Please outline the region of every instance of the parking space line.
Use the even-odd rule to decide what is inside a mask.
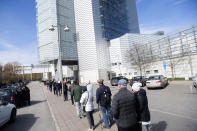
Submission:
[[[162,114],[166,114],[179,117],[191,120],[196,121],[197,121],[197,119],[195,118],[190,117],[177,114],[164,111],[162,111],[158,109],[150,109],[150,111],[164,113]]]

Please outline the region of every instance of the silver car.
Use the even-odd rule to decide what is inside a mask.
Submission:
[[[193,85],[196,89],[197,87],[197,73],[193,78]]]
[[[146,86],[148,89],[153,88],[163,88],[167,86],[168,85],[168,81],[167,77],[165,77],[162,75],[156,75],[154,76],[150,76],[146,82]]]

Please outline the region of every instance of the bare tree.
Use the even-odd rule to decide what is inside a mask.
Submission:
[[[170,61],[167,62],[167,66],[170,67],[171,71],[171,75],[173,80],[175,77],[174,73],[175,75],[175,66],[186,59],[184,57],[185,53],[184,55],[181,49],[181,53],[180,52],[179,50],[179,54],[181,54],[182,55],[178,57],[175,57],[175,55],[173,55],[173,51],[176,52],[173,50],[177,50],[174,48],[173,47],[171,44],[171,42],[168,36],[167,39],[167,44],[168,44],[165,50],[166,50],[167,59]]]
[[[146,57],[149,55],[147,54],[148,52],[146,48],[146,46],[138,44],[133,44],[133,45],[130,50],[129,50],[125,56],[126,57],[128,62],[132,65],[136,66],[136,70],[137,68],[140,72],[141,77],[142,75],[143,70],[145,75],[145,71],[151,61],[150,62],[150,57]]]
[[[17,62],[11,62],[13,63],[8,63],[5,65],[0,67],[1,79],[1,84],[9,84],[18,82],[20,79],[20,71],[21,73],[20,64]]]

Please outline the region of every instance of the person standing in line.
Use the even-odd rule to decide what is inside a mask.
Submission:
[[[60,81],[59,85],[60,89],[59,91],[61,92],[59,92],[61,97],[62,93],[62,89],[63,87],[62,86],[62,82]]]
[[[60,81],[56,81],[56,85],[55,83],[56,89],[56,94],[58,97],[60,89],[59,84]]]
[[[96,82],[99,84],[99,88],[97,88],[96,93],[96,102],[100,107],[102,113],[104,124],[103,128],[105,128],[109,129],[111,125],[112,126],[114,123],[114,122],[111,112],[111,91],[109,87],[104,85],[103,82],[105,80],[101,79]]]
[[[58,81],[58,91],[60,97],[62,94],[62,85],[61,81]]]
[[[70,84],[72,83],[70,81],[66,82],[68,83],[68,89],[70,96],[72,105],[74,105],[74,102],[73,97],[71,92],[73,87],[74,87],[74,83]]]
[[[63,91],[64,95],[64,101],[67,101],[68,99],[67,93],[68,89],[68,87],[66,81],[65,81],[63,86],[64,90],[63,89],[64,93]]]
[[[94,122],[93,114],[94,110],[93,97],[93,86],[89,83],[87,86],[87,91],[83,92],[82,97],[81,95],[80,103],[85,106],[86,115],[88,120],[89,126],[89,131],[93,131],[94,129],[94,125],[95,127]]]
[[[56,84],[57,84],[55,80],[53,80],[53,88],[54,96],[56,93]]]
[[[83,112],[82,109],[80,102],[81,97],[82,93],[82,90],[80,86],[79,87],[79,82],[78,81],[74,81],[74,86],[71,91],[71,95],[74,99],[75,104],[77,112],[77,115],[81,120]]]
[[[119,91],[115,94],[112,100],[112,112],[113,116],[115,119],[117,125],[118,131],[140,131],[137,128],[137,118],[136,105],[136,101],[135,96],[132,92],[127,89],[127,81],[123,79],[120,79],[118,83],[118,87]]]
[[[52,93],[52,81],[50,79],[49,84],[49,88]]]
[[[132,87],[132,91],[136,96],[137,105],[137,109],[138,119],[137,119],[140,125],[141,130],[144,131],[149,131],[149,127],[151,123],[150,118],[150,112],[148,106],[148,100],[146,95],[146,91],[145,90],[141,88],[141,83],[134,83]]]

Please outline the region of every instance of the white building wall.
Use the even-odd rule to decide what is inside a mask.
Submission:
[[[109,43],[102,38],[101,22],[100,20],[99,5],[98,1],[84,0],[76,0],[74,1],[75,11],[76,31],[78,35],[78,42],[77,40],[78,48],[79,67],[79,71],[80,77],[81,82],[86,82],[90,81],[95,82],[100,78],[104,79],[108,79],[107,78],[106,70],[110,69],[109,54],[108,47]]]
[[[39,60],[40,62],[44,61],[48,59],[55,58],[53,59],[57,58],[57,50],[58,52],[57,43],[58,36],[57,32],[59,32],[56,30],[52,32],[50,31],[49,30],[50,25],[57,25],[56,7],[56,0],[36,0],[37,6],[36,4],[37,12],[37,30],[38,44]]]
[[[120,65],[116,65],[111,67],[112,71],[116,72],[116,75],[121,74],[127,77],[127,78],[131,78],[134,76],[139,76],[140,74],[138,67],[129,65],[128,61],[124,60],[125,56],[127,52],[125,51],[132,47],[133,44],[148,44],[152,43],[155,47],[151,47],[154,49],[153,52],[153,56],[156,57],[161,57],[161,58],[165,56],[165,60],[162,60],[145,64],[145,68],[142,69],[142,74],[147,77],[151,76],[152,75],[163,75],[169,78],[173,77],[172,76],[172,72],[170,66],[170,61],[168,58],[166,61],[167,56],[166,55],[166,49],[169,44],[167,39],[162,38],[167,36],[165,36],[138,34],[127,34],[111,41],[110,52],[110,54],[112,62],[117,62],[117,57],[114,53],[118,53],[122,56],[120,60],[123,63]],[[191,64],[190,63],[189,59],[190,55],[188,56],[172,59],[173,63],[177,63],[174,68],[174,77],[182,78],[187,77],[192,77],[192,75],[191,71],[193,70],[193,74],[194,76],[197,72],[197,55],[192,55],[192,53],[196,53],[196,47],[194,39],[191,34],[187,36],[187,40],[186,37],[182,39],[182,43],[180,42],[180,38],[173,39],[170,41],[172,53],[172,55],[180,55],[181,51],[181,43],[184,48],[184,50],[186,53],[191,51]],[[163,62],[167,62],[167,66],[166,71],[163,66]],[[158,73],[154,72],[158,70]],[[191,69],[191,66],[192,66],[193,69]],[[161,52],[158,51],[161,50]]]
[[[37,6],[36,4],[37,12],[37,28],[38,46],[39,58],[41,63],[46,62],[50,60],[58,59],[59,52],[58,43],[58,29],[56,27],[54,31],[49,31],[49,27],[52,25],[59,26],[61,31],[60,33],[61,35],[61,45],[60,50],[61,48],[62,56],[63,60],[77,60],[77,46],[76,42],[74,38],[75,32],[74,8],[73,1],[73,0],[36,0]],[[66,25],[70,28],[69,32],[66,32],[62,29],[64,29],[64,25]]]

